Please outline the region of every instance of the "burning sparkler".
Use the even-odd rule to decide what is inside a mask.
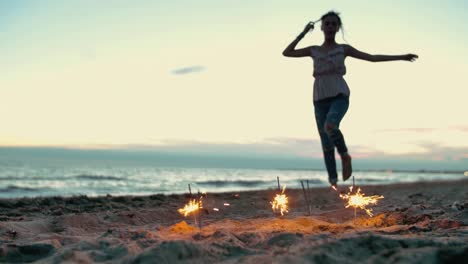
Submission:
[[[200,209],[202,209],[203,208],[202,203],[202,199],[204,194],[206,197],[206,193],[201,194],[199,190],[198,193],[198,199],[192,199],[192,195],[191,188],[190,184],[188,184],[189,189],[190,197],[189,203],[184,206],[184,208],[178,209],[178,212],[186,217],[192,213],[193,213],[194,221],[195,221],[195,225],[197,225],[197,215],[198,217],[198,225],[201,230],[201,226],[202,228]]]
[[[281,194],[276,194],[276,195],[273,201],[271,202],[273,211],[275,211],[279,209],[282,216],[286,213],[288,212],[288,197],[284,193],[286,186],[284,186],[282,191]]]
[[[365,211],[371,217],[373,216],[372,212],[372,208],[366,208],[366,206],[371,205],[376,205],[378,201],[379,200],[384,198],[384,196],[380,195],[367,196],[366,197],[364,193],[361,193],[361,189],[359,187],[355,194],[352,194],[353,189],[353,185],[349,188],[350,192],[346,194],[342,194],[338,195],[343,199],[348,201],[347,205],[345,205],[345,208],[353,207],[354,209],[359,208]]]
[[[202,204],[201,199],[198,201],[195,199],[193,199],[189,201],[190,202],[183,207],[185,208],[178,209],[179,214],[180,213],[185,216],[186,218],[189,214],[198,212],[199,209],[202,208]]]

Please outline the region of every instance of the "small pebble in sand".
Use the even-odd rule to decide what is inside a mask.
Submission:
[[[464,207],[459,201],[455,201],[452,205],[451,207],[453,209],[451,210],[458,211],[464,210]]]
[[[8,230],[7,233],[9,235],[14,239],[17,235],[17,231],[13,230]]]

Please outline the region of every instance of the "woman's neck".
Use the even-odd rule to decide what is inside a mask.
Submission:
[[[326,38],[323,43],[322,46],[333,46],[337,45],[336,40],[335,42],[335,38],[326,39],[328,38]]]

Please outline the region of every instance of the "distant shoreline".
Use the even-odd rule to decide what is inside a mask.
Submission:
[[[438,173],[451,174],[464,174],[468,171],[458,170],[427,170],[423,169],[415,170],[404,170],[384,169],[355,169],[352,171],[357,172],[382,172],[403,173],[423,173],[434,174]],[[286,171],[290,170],[291,171],[322,171],[325,169],[307,168],[277,168],[274,170]]]
[[[10,147],[0,146],[0,165],[22,165],[31,163],[37,164],[56,164],[63,165],[64,163],[83,164],[87,165],[105,162],[108,165],[116,166],[125,165],[161,167],[201,168],[252,169],[301,170],[311,171],[324,169],[324,164],[321,157],[310,157],[298,156],[294,153],[284,152],[280,149],[274,149],[270,152],[258,153],[253,148],[245,152],[227,147],[209,151],[202,148],[189,150],[179,149],[175,150],[163,149],[78,149],[59,147]],[[372,158],[356,158],[353,165],[355,171],[386,171],[390,170],[394,172],[461,173],[468,170],[468,159],[454,160],[438,160],[420,159],[415,156],[381,156]]]

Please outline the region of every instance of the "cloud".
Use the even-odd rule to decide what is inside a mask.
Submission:
[[[453,127],[451,128],[460,132],[463,132],[468,133],[468,126],[455,126],[457,127]]]
[[[87,149],[143,151],[152,151],[156,152],[180,154],[186,153],[196,155],[219,156],[244,157],[273,158],[322,159],[323,155],[320,140],[315,139],[293,138],[269,138],[253,142],[245,142],[241,143],[235,142],[206,142],[194,140],[188,140],[168,139],[164,140],[146,139],[155,143],[151,144],[144,143],[115,145],[103,144],[99,145],[67,146],[62,148],[71,149]],[[355,159],[368,160],[387,160],[454,161],[459,162],[468,161],[468,147],[451,147],[431,142],[416,142],[412,145],[419,147],[423,151],[394,154],[379,150],[363,145],[348,145],[351,154]]]
[[[172,74],[179,75],[184,75],[193,73],[197,73],[205,70],[205,67],[197,65],[193,65],[195,66],[192,66],[180,68],[175,69],[171,71]]]
[[[131,144],[118,147],[121,148],[161,151],[164,152],[175,152],[180,153],[187,152],[196,154],[219,155],[246,156],[271,157],[290,157],[320,159],[322,158],[322,150],[320,141],[315,139],[281,138],[268,138],[260,141],[243,143],[221,142],[217,143],[186,140],[165,140],[153,145],[143,144]],[[406,160],[449,161],[458,161],[468,159],[468,147],[449,147],[430,142],[415,142],[414,145],[423,149],[425,151],[397,154],[392,154],[362,145],[348,145],[351,154],[354,158],[361,159],[402,159]]]
[[[428,132],[432,132],[438,129],[434,128],[399,128],[397,129],[384,129],[376,130],[376,132],[385,132],[383,133],[392,132],[412,132],[421,132],[425,133]]]
[[[439,131],[443,130],[446,131],[455,131],[459,132],[468,133],[468,126],[451,126],[453,127],[441,128],[416,128],[418,127],[410,128],[403,128],[391,129],[393,128],[375,130],[375,132],[390,133],[394,132],[397,133],[409,132],[424,133]]]
[[[220,142],[216,143],[210,142],[205,142],[193,140],[163,140],[154,145],[142,144],[133,144],[122,146],[123,148],[172,152],[186,152],[206,154],[217,154],[241,156],[254,156],[277,157],[289,157],[293,156],[298,157],[322,157],[322,152],[319,140],[284,138],[269,138],[260,141],[254,142],[237,143],[229,142]]]
[[[426,151],[419,153],[409,153],[397,156],[418,158],[421,159],[438,161],[442,160],[451,161],[457,161],[466,159],[468,160],[468,147],[453,147],[443,146],[439,144],[431,142],[421,142],[414,144],[424,149]]]

